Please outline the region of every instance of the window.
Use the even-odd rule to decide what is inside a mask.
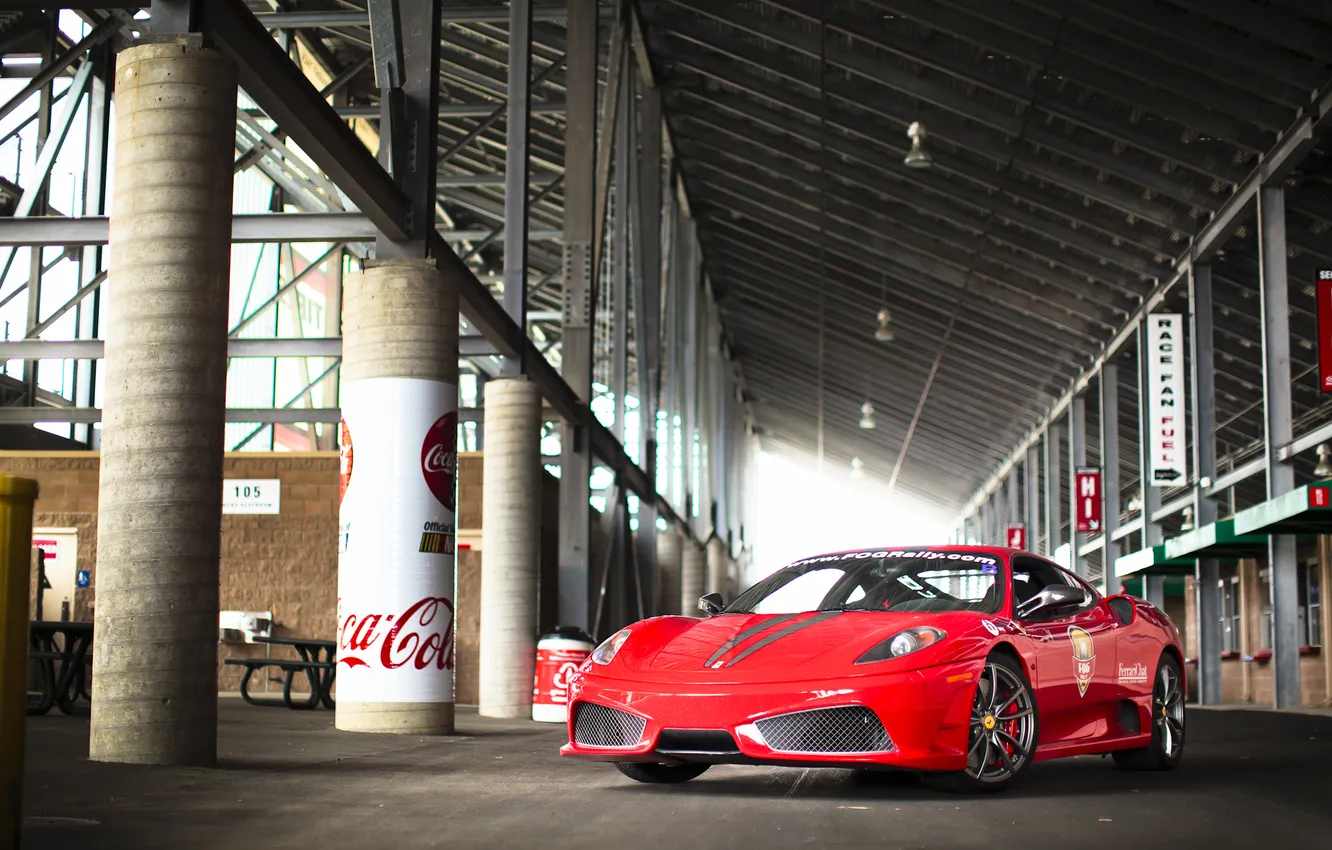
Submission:
[[[1064,585],[1077,587],[1088,594],[1088,604],[1095,598],[1088,587],[1075,577],[1059,567],[1039,559],[1028,557],[1018,557],[1013,559],[1013,570],[1014,606],[1015,611],[1046,587],[1054,585]],[[1026,619],[1037,620],[1066,616],[1075,612],[1066,608],[1053,611],[1041,611]],[[1076,610],[1083,610],[1086,606]]]
[[[1299,605],[1299,632],[1301,644],[1309,646],[1321,646],[1322,630],[1321,577],[1318,561],[1300,565],[1298,577]]]
[[[1237,577],[1220,580],[1222,643],[1224,652],[1239,652],[1241,644],[1240,639],[1241,622],[1239,600],[1239,581]]]

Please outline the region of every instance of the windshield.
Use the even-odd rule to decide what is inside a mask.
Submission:
[[[782,614],[834,610],[855,610],[889,612],[937,612],[970,611],[993,614],[999,611],[1003,601],[999,556],[986,553],[919,550],[853,552],[808,559],[789,565],[749,588],[724,610],[728,613]]]

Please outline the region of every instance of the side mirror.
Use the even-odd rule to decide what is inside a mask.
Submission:
[[[722,595],[719,593],[709,593],[699,599],[699,608],[708,614],[709,617],[718,615],[723,612],[725,605]]]
[[[1079,588],[1067,585],[1051,585],[1043,589],[1033,597],[1019,607],[1017,613],[1019,617],[1026,618],[1039,611],[1050,610],[1079,606],[1087,601],[1087,593]]]

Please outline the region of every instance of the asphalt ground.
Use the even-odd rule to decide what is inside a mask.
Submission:
[[[1332,848],[1332,717],[1238,710],[1188,710],[1189,741],[1181,767],[1170,773],[1125,773],[1098,756],[1035,764],[1018,787],[994,796],[956,796],[932,790],[908,775],[718,765],[694,781],[674,786],[640,785],[609,766],[559,759],[564,727],[481,718],[472,710],[460,708],[457,735],[438,739],[336,733],[332,713],[253,707],[222,698],[219,710],[219,766],[210,770],[97,764],[87,761],[88,718],[57,714],[28,718],[25,850],[149,848],[339,850],[343,848],[504,848],[649,850],[829,848],[1108,848],[1136,850],[1159,847]]]

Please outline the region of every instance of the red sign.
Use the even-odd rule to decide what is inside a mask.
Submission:
[[[1332,506],[1332,488],[1326,487],[1310,487],[1308,490],[1308,504],[1309,508],[1327,508]]]
[[[350,433],[346,423],[343,419],[340,423],[341,438],[340,457],[340,505],[350,482],[353,466],[353,447]]]
[[[1078,467],[1075,474],[1076,522],[1076,531],[1080,533],[1095,532],[1101,530],[1102,514],[1102,486],[1100,469],[1093,467]]]
[[[1014,524],[1007,527],[1007,546],[1012,549],[1023,550],[1027,550],[1026,529],[1024,524]]]
[[[455,474],[457,461],[457,412],[450,412],[439,418],[430,428],[423,443],[421,453],[422,473],[431,492],[440,503],[452,513],[456,508]]]
[[[1320,392],[1332,392],[1332,269],[1321,269],[1316,272],[1317,325],[1318,343],[1318,359]]]

